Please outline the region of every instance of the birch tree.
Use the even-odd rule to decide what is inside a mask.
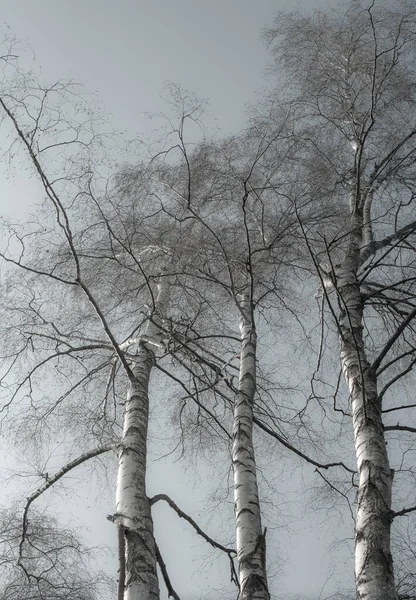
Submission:
[[[397,599],[390,545],[390,525],[399,512],[392,509],[393,474],[386,445],[387,430],[405,429],[402,425],[387,426],[382,414],[394,398],[392,391],[411,379],[415,350],[413,325],[416,314],[414,290],[414,210],[415,118],[414,71],[416,14],[412,3],[402,2],[350,2],[346,12],[325,14],[320,11],[310,18],[297,15],[279,16],[267,35],[277,62],[284,70],[289,90],[282,103],[293,113],[293,136],[300,142],[297,176],[316,203],[332,200],[335,206],[344,205],[345,222],[337,225],[338,231],[327,231],[324,227],[312,229],[302,223],[301,210],[297,212],[302,233],[323,290],[323,298],[338,335],[341,368],[347,384],[351,406],[358,479],[355,531],[355,570],[357,598],[380,599]],[[399,410],[405,403],[400,403],[392,409]]]
[[[208,323],[220,322],[213,329],[220,332],[226,314],[228,323],[232,314],[239,319],[240,342],[238,367],[221,360],[221,352],[214,345],[199,347],[190,372],[203,389],[218,389],[233,410],[232,443],[237,550],[241,593],[244,598],[269,598],[265,550],[265,531],[262,526],[253,434],[253,423],[257,424],[291,450],[297,451],[284,435],[275,433],[276,425],[272,396],[262,397],[262,386],[258,385],[257,322],[266,313],[262,326],[270,329],[269,314],[289,312],[285,300],[288,295],[290,267],[297,257],[294,232],[297,227],[296,218],[285,188],[285,156],[289,151],[283,125],[257,141],[251,134],[213,144],[204,144],[192,153],[188,153],[185,145],[181,147],[186,160],[183,169],[186,175],[176,169],[165,177],[166,184],[183,205],[183,218],[194,220],[199,237],[204,239],[204,250],[202,254],[195,253],[191,272],[186,271],[186,275],[205,282],[205,302],[214,311],[220,300],[223,309],[219,315],[212,315]],[[185,353],[209,333],[205,314],[203,323],[195,322],[191,330],[178,341],[177,356]],[[276,187],[271,186],[270,171],[264,176],[264,156],[272,145],[280,147],[281,158],[273,178]],[[291,411],[293,400],[288,397],[285,409]],[[215,377],[207,379],[207,367]],[[216,294],[216,301],[209,298],[212,293]],[[238,374],[238,383],[233,382]]]
[[[191,377],[187,393],[214,412],[206,393],[214,394],[233,410],[233,459],[236,513],[237,547],[241,593],[251,597],[268,593],[264,532],[262,524],[253,438],[253,424],[272,437],[283,447],[322,470],[334,468],[353,474],[353,470],[341,461],[322,461],[301,450],[299,440],[292,441],[307,425],[292,414],[300,412],[295,408],[299,397],[294,387],[282,393],[283,399],[277,408],[275,391],[269,392],[264,374],[258,367],[257,332],[258,322],[263,336],[280,336],[279,325],[274,330],[272,324],[297,313],[296,293],[291,289],[293,268],[303,260],[299,247],[297,218],[291,199],[293,184],[286,176],[292,160],[292,141],[284,118],[277,121],[268,132],[249,130],[240,137],[217,143],[203,143],[191,153],[183,143],[180,150],[185,158],[180,168],[165,166],[163,184],[178,202],[174,219],[183,221],[192,220],[195,239],[203,240],[202,253],[195,247],[192,252],[193,259],[183,274],[195,288],[201,280],[205,310],[188,327],[182,328],[180,335],[174,335],[175,350],[173,361],[182,368],[184,383],[187,370]],[[319,206],[315,210],[306,206],[303,210],[303,217],[308,224],[333,220],[333,212]],[[236,346],[235,322],[240,321],[240,347]],[[217,345],[218,338],[228,338],[229,348]],[[306,434],[311,442],[314,436],[309,426]],[[283,369],[277,369],[277,380],[283,376]],[[228,337],[224,331],[224,322],[229,327]],[[269,387],[278,385],[275,380]]]
[[[235,239],[235,201],[228,180],[231,173],[221,173],[221,168],[226,167],[227,155],[223,155],[225,146],[218,151],[213,145],[202,146],[189,155],[185,144],[180,147],[185,158],[182,167],[163,165],[161,183],[167,189],[163,199],[159,197],[161,209],[168,215],[182,222],[190,221],[193,238],[204,240],[201,250],[194,244],[191,252],[193,259],[191,264],[183,266],[183,276],[189,280],[194,279],[205,295],[205,304],[217,311],[210,287],[220,291],[220,295],[224,300],[223,311],[217,316],[222,320],[229,304],[224,288],[241,314],[241,348],[239,383],[235,391],[233,437],[233,458],[237,539],[237,558],[239,565],[239,580],[242,597],[246,598],[269,597],[266,571],[264,534],[261,523],[260,509],[252,435],[252,415],[255,391],[255,329],[252,314],[251,293],[246,291],[249,287],[244,266],[241,274],[234,270],[233,262],[237,263],[239,272],[244,262],[240,247],[233,253],[229,245],[229,239]],[[186,359],[180,363],[186,371],[189,358],[197,361],[203,372],[198,372],[198,367],[188,367],[199,383],[211,392],[217,388],[219,375],[225,387],[218,393],[224,397],[235,388],[227,379],[226,370],[222,370],[218,344],[209,346],[201,345],[201,341],[211,330],[212,325],[207,327],[207,310],[203,311],[202,319],[193,322],[192,330],[197,337],[182,334],[175,337],[178,351],[174,355],[174,359],[181,355]],[[226,195],[232,199],[228,207],[221,207],[221,214],[214,212]],[[216,379],[207,384],[205,370],[207,366],[215,373]],[[225,334],[224,326],[220,325],[219,335],[215,336],[218,341]],[[174,200],[173,205],[166,202],[166,194],[170,194]],[[216,322],[217,318],[211,312],[208,323]],[[124,178],[127,182],[132,173],[125,172]],[[210,215],[216,215],[217,223],[212,222]],[[204,399],[202,403],[206,406],[212,403]],[[218,293],[214,290],[213,295],[218,299]],[[185,314],[190,315],[185,306]],[[212,357],[218,357],[214,363]]]
[[[53,482],[88,459],[117,447],[119,455],[115,514],[108,516],[118,527],[120,546],[120,576],[118,597],[130,600],[159,597],[158,564],[170,595],[177,596],[154,538],[150,499],[146,493],[146,454],[149,401],[149,378],[157,354],[164,346],[161,326],[166,322],[172,278],[181,261],[191,259],[182,254],[181,239],[189,227],[174,228],[168,223],[169,201],[160,209],[153,203],[160,189],[157,169],[147,165],[135,168],[136,186],[134,196],[111,195],[110,189],[97,191],[94,164],[95,141],[102,142],[102,137],[95,133],[89,119],[87,130],[70,113],[62,112],[62,98],[58,93],[58,109],[53,95],[63,89],[37,87],[32,81],[29,105],[25,95],[21,98],[16,90],[0,97],[0,104],[6,121],[14,130],[20,150],[26,153],[46,195],[42,218],[25,226],[6,225],[7,239],[1,254],[4,261],[19,274],[19,293],[10,295],[4,306],[7,324],[4,334],[13,351],[4,353],[4,381],[5,401],[1,410],[11,413],[20,404],[38,436],[42,428],[62,427],[62,417],[76,435],[80,449],[90,442],[94,447],[61,468],[52,478]],[[64,146],[62,171],[52,162],[52,176],[48,172],[47,152]],[[53,389],[41,384],[45,372],[54,365],[55,379]],[[204,533],[205,540],[228,555],[232,564],[234,551],[216,542]],[[45,484],[29,498],[34,499],[51,487]],[[203,532],[193,520],[187,520],[200,536]],[[182,518],[185,514],[170,500],[170,505]],[[101,387],[101,398],[91,402]],[[125,399],[123,389],[126,385],[129,389]],[[45,292],[43,281],[51,284]],[[26,514],[26,508],[23,517],[23,537]],[[86,151],[80,157],[79,146]],[[13,276],[9,271],[9,286]],[[78,418],[73,420],[74,408]]]
[[[14,149],[29,160],[47,198],[40,213],[24,226],[6,223],[1,254],[10,288],[3,305],[3,413],[11,418],[24,413],[28,430],[35,438],[66,429],[81,453],[59,469],[51,479],[52,483],[88,460],[118,450],[116,509],[108,518],[117,526],[120,566],[118,599],[132,600],[159,597],[158,564],[170,596],[177,597],[154,536],[151,507],[163,500],[184,519],[184,512],[163,493],[149,499],[146,490],[147,434],[152,381],[167,375],[185,394],[178,412],[182,418],[185,404],[194,406],[196,419],[226,445],[231,439],[236,520],[238,579],[233,568],[234,549],[214,541],[188,516],[187,521],[211,545],[229,555],[232,577],[239,582],[242,598],[270,598],[266,564],[266,532],[262,523],[253,435],[254,423],[288,449],[318,467],[350,469],[344,463],[320,461],[306,455],[283,429],[278,419],[295,412],[296,401],[286,394],[284,407],[276,409],[276,399],[259,367],[257,330],[273,335],[270,323],[289,313],[296,316],[295,297],[289,282],[293,262],[300,261],[298,222],[312,227],[318,213],[324,225],[329,214],[319,206],[308,214],[309,198],[301,211],[293,200],[296,185],[288,172],[298,160],[298,146],[290,132],[291,119],[283,111],[266,135],[251,132],[216,143],[206,141],[189,151],[184,138],[184,121],[196,118],[194,110],[184,112],[175,136],[149,163],[141,162],[123,170],[107,185],[100,185],[108,178],[95,168],[105,139],[96,123],[88,119],[86,130],[72,110],[62,100],[63,87],[44,89],[31,80],[21,92],[18,87],[3,91],[0,101],[5,123],[15,134]],[[49,482],[32,493],[30,504],[50,489]],[[304,422],[289,418],[293,431],[305,430]]]

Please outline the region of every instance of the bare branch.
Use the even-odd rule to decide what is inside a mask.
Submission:
[[[410,312],[406,319],[404,319],[400,325],[384,346],[382,350],[377,357],[373,362],[371,366],[372,371],[376,372],[381,364],[381,363],[391,348],[394,344],[399,338],[408,326],[416,316],[416,308]]]
[[[403,425],[398,424],[393,426],[386,425],[388,426],[384,426],[384,430],[387,431],[394,431],[396,430],[401,431],[405,431],[409,432],[416,433],[416,428],[407,426],[403,426]]]
[[[178,515],[181,518],[185,519],[195,530],[199,535],[213,547],[222,551],[229,555],[236,555],[236,550],[232,548],[228,548],[220,544],[207,535],[198,525],[194,520],[181,510],[171,498],[165,494],[158,494],[149,499],[151,507],[160,500],[165,501]]]
[[[403,405],[398,407],[394,407],[389,409],[385,409],[381,412],[386,413],[404,409],[415,408],[416,406],[416,404],[412,404],[408,405]]]
[[[415,506],[408,508],[404,508],[400,511],[395,511],[397,512],[392,511],[392,513],[391,518],[393,519],[399,516],[402,516],[413,512],[416,511],[416,506]]]
[[[20,564],[23,558],[23,546],[25,541],[28,524],[28,512],[31,504],[42,494],[53,485],[68,472],[92,458],[114,449],[117,448],[117,444],[111,443],[88,452],[68,463],[46,481],[44,485],[39,488],[32,495],[27,498],[23,511],[22,530],[22,535],[19,546],[19,556],[18,563]]]
[[[335,467],[341,467],[351,474],[355,474],[357,472],[347,466],[342,462],[320,463],[309,457],[305,454],[296,448],[288,442],[281,436],[268,427],[268,426],[258,419],[259,418],[253,417],[253,422],[259,427],[267,433],[276,439],[284,446],[292,452],[302,458],[307,462],[319,468],[323,469],[327,469]]]
[[[316,471],[329,487],[345,499],[348,505],[351,516],[354,521],[354,515],[349,498],[348,497],[348,496],[341,491],[335,486],[320,472],[318,468],[314,470]]]

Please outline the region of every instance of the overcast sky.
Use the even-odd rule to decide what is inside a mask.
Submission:
[[[209,125],[218,127],[223,133],[237,132],[244,124],[244,107],[265,84],[264,73],[268,60],[268,55],[261,38],[262,27],[268,26],[277,10],[308,10],[335,4],[334,0],[212,0],[208,2],[198,0],[2,0],[2,18],[17,38],[27,40],[33,47],[37,60],[48,82],[71,78],[83,82],[87,91],[96,93],[113,117],[115,126],[127,131],[129,136],[148,135],[155,123],[145,118],[145,113],[164,112],[164,103],[160,97],[167,82],[173,82],[209,101]],[[317,600],[326,579],[330,558],[325,535],[319,535],[319,520],[322,516],[291,524],[299,533],[291,539],[291,557],[282,576],[282,592],[300,593]],[[31,181],[16,175],[14,181],[2,182],[3,190],[0,200],[0,211],[17,213],[19,206],[27,206],[34,195]],[[180,470],[172,466],[169,486],[177,495],[184,486],[173,483]],[[105,508],[95,519],[110,531],[112,526],[105,521],[105,514],[112,511],[111,506]],[[163,491],[158,484],[158,478],[169,478],[163,470],[150,481],[154,491]],[[204,491],[192,490],[197,502],[202,502]],[[192,557],[194,541],[181,552]],[[321,596],[325,598],[333,588],[330,581]],[[178,532],[172,529],[166,537],[177,538]],[[182,578],[186,578],[185,567],[177,573]],[[190,505],[184,496],[185,509]],[[186,584],[188,594],[193,587]],[[195,597],[203,597],[198,589]]]
[[[148,129],[143,112],[155,112],[163,108],[160,97],[165,82],[174,82],[196,93],[199,97],[209,99],[219,125],[224,131],[236,130],[242,123],[244,106],[263,84],[262,77],[268,58],[261,36],[261,29],[270,23],[277,10],[307,9],[328,4],[328,0],[219,0],[204,2],[196,0],[60,0],[54,2],[50,0],[2,0],[2,18],[11,28],[17,37],[27,39],[33,44],[38,62],[50,80],[72,77],[85,83],[86,89],[96,92],[114,116],[118,124],[134,134]]]
[[[111,115],[115,127],[127,132],[127,137],[147,137],[157,124],[145,115],[168,111],[162,97],[167,82],[175,83],[210,103],[204,121],[213,129],[219,128],[224,134],[237,132],[244,123],[245,106],[265,84],[264,73],[269,57],[261,37],[262,28],[270,24],[277,10],[310,10],[330,4],[335,0],[217,0],[206,2],[195,0],[38,0],[4,0],[1,4],[3,21],[17,38],[30,42],[47,84],[71,78],[84,84],[86,91],[97,95]],[[0,212],[16,214],[19,208],[29,206],[34,195],[24,173],[19,173],[19,179],[4,181],[0,204]]]

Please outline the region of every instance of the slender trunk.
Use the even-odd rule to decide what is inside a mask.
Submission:
[[[119,459],[116,500],[116,516],[118,520],[118,526],[124,530],[125,542],[125,567],[124,600],[159,600],[159,588],[156,564],[156,554],[150,505],[146,492],[145,482],[146,470],[148,420],[149,407],[148,386],[150,374],[154,361],[154,353],[141,343],[129,387],[125,408],[124,427]]]
[[[144,339],[138,343],[138,352],[134,359],[133,375],[130,380],[125,408],[123,434],[119,456],[116,498],[116,524],[124,531],[125,561],[124,600],[159,600],[156,549],[150,503],[146,493],[145,479],[146,475],[147,440],[149,405],[149,395],[148,391],[150,374],[155,360],[155,350],[160,344],[160,334],[157,324],[166,309],[169,293],[169,283],[167,277],[158,284],[158,293],[152,313],[152,321],[147,320],[140,337]]]
[[[358,484],[355,535],[355,571],[357,600],[398,600],[394,581],[392,559],[390,551],[391,501],[393,473],[390,469],[383,429],[381,403],[378,396],[376,375],[371,369],[366,355],[363,334],[363,306],[357,274],[361,239],[360,217],[352,216],[352,243],[342,268],[337,276],[337,289],[340,301],[339,325],[340,329],[340,353],[342,369],[348,385],[351,396],[356,457],[359,479]]]
[[[237,555],[239,571],[239,580],[241,591],[241,600],[270,600],[266,571],[266,554],[265,533],[262,529],[255,460],[252,435],[253,425],[253,408],[256,385],[256,334],[249,303],[245,297],[240,306],[242,313],[242,318],[240,326],[241,336],[241,350],[239,383],[234,408],[233,441],[232,456],[233,460]]]

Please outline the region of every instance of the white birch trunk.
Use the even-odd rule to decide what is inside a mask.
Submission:
[[[115,521],[119,528],[123,528],[125,539],[125,567],[124,600],[159,600],[159,586],[157,572],[156,550],[150,504],[146,492],[146,470],[149,399],[148,389],[151,370],[155,360],[155,352],[160,343],[160,333],[156,323],[165,312],[169,295],[169,282],[167,276],[158,284],[158,292],[151,321],[146,322],[142,336],[145,341],[139,342],[125,407],[123,435],[119,455],[116,497],[116,510]]]
[[[253,422],[253,408],[256,385],[256,336],[255,327],[252,319],[250,302],[245,297],[240,305],[242,316],[240,325],[241,339],[240,373],[239,378],[238,392],[235,399],[234,412],[232,457],[233,461],[237,556],[239,573],[240,593],[241,600],[270,600],[266,571],[266,554],[265,533],[262,529],[257,481],[256,467],[252,436]]]
[[[150,505],[146,492],[145,482],[146,472],[148,416],[149,408],[148,386],[150,374],[154,361],[154,353],[141,343],[129,387],[125,408],[123,436],[119,456],[116,498],[116,524],[125,531],[125,567],[124,600],[159,600],[159,591],[156,564],[156,554]]]
[[[357,274],[362,237],[363,219],[354,212],[351,219],[351,244],[343,265],[337,275],[337,289],[340,300],[339,324],[340,328],[340,353],[342,369],[350,391],[352,406],[356,459],[359,478],[358,485],[355,536],[355,572],[357,600],[397,600],[390,549],[391,503],[393,473],[390,469],[383,429],[381,406],[377,391],[376,375],[371,369],[366,355],[363,336],[363,307]]]

